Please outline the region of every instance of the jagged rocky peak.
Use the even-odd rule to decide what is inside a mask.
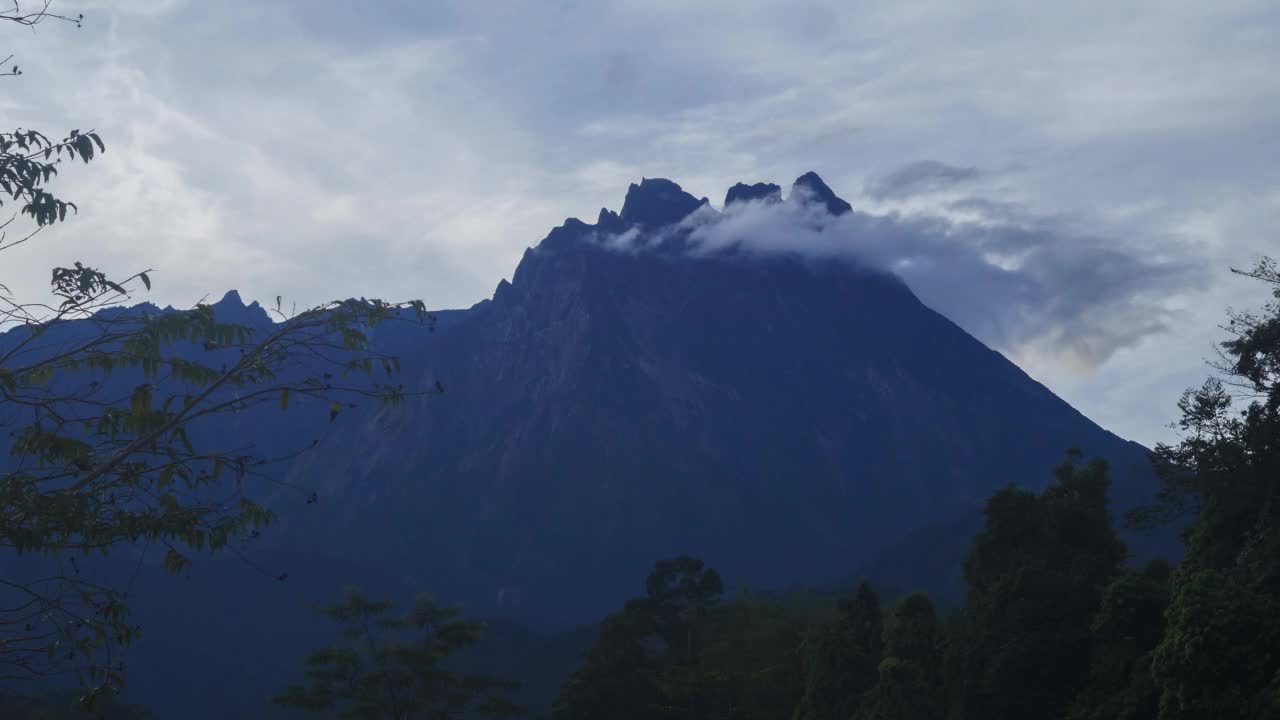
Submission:
[[[592,227],[577,218],[569,217],[561,225],[553,228],[540,244],[540,247],[548,248],[571,247],[578,243],[591,232]]]
[[[656,178],[651,179],[645,178],[638,184],[630,184],[620,217],[624,222],[649,227],[659,227],[677,223],[708,201],[704,198],[700,200],[682,189],[678,184],[666,179]]]
[[[217,302],[212,307],[244,307],[243,301],[237,290],[233,289],[226,292],[222,298]]]
[[[728,189],[724,203],[725,207],[738,202],[761,201],[769,203],[782,201],[781,187],[772,183],[756,183],[750,186],[740,182]]]
[[[576,247],[585,239],[620,235],[631,229],[652,230],[676,224],[703,207],[711,207],[707,197],[698,198],[683,190],[679,184],[664,178],[642,178],[641,182],[630,184],[620,214],[602,207],[593,226],[575,218],[567,218],[563,224],[552,229],[537,247],[546,250],[557,250]],[[851,212],[851,205],[837,196],[815,172],[808,172],[795,180],[788,201],[822,204],[833,216]],[[782,189],[778,184],[759,182],[750,185],[738,182],[726,192],[725,206],[743,202],[777,203],[783,200]],[[669,238],[663,241],[666,246],[679,248],[681,239]],[[519,285],[518,278],[521,274],[518,269],[512,283]]]
[[[221,300],[211,305],[217,322],[244,324],[266,321],[270,323],[270,318],[257,301],[245,304],[237,290],[232,289],[226,292]]]
[[[603,236],[620,234],[626,230],[627,224],[618,213],[602,207],[595,223],[595,230]]]
[[[606,208],[601,208],[596,223],[597,228],[604,229],[621,228],[623,223],[620,217],[617,213]]]
[[[513,286],[507,279],[502,278],[496,287],[491,299],[499,303],[503,301],[513,293]]]
[[[816,202],[824,205],[830,214],[838,216],[852,211],[852,207],[848,202],[837,196],[815,172],[810,171],[799,177],[793,184],[791,197],[796,198],[803,197],[811,202]]]

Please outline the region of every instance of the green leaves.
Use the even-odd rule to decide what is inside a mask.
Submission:
[[[1280,646],[1280,603],[1274,595],[1262,594],[1215,570],[1190,567],[1179,569],[1174,576],[1174,594],[1167,615],[1169,629],[1154,655],[1152,670],[1160,696],[1161,718],[1224,717],[1266,717],[1272,703],[1267,689],[1278,669],[1273,649]]]
[[[894,606],[884,627],[883,636],[885,657],[877,668],[878,677],[876,685],[864,699],[861,717],[901,720],[930,720],[944,715],[944,696],[940,661],[942,637],[934,605],[923,593],[912,593],[900,599]]]
[[[718,573],[695,558],[684,556],[657,562],[646,579],[646,596],[629,601],[623,610],[607,619],[583,667],[566,684],[556,702],[555,716],[568,720],[610,716],[617,718],[650,717],[656,707],[665,712],[687,711],[690,692],[701,685],[695,670],[704,647],[701,629],[720,606],[723,585]]]
[[[21,212],[32,217],[39,227],[65,220],[67,208],[77,211],[75,204],[57,199],[43,187],[57,175],[57,166],[64,154],[69,158],[79,157],[85,164],[93,159],[96,153],[105,151],[105,145],[95,132],[83,133],[75,130],[56,144],[39,132],[19,130],[12,133],[0,133],[0,190],[12,200],[24,202]]]
[[[795,720],[823,720],[831,718],[851,718],[863,703],[866,695],[874,686],[878,677],[878,668],[883,656],[883,625],[880,601],[877,594],[870,584],[864,581],[859,584],[852,596],[841,601],[838,616],[829,621],[815,625],[806,632],[800,652],[803,666],[804,693],[797,707]]]
[[[77,261],[72,268],[54,268],[52,272],[51,284],[54,295],[63,299],[60,309],[64,311],[82,308],[102,299],[109,293],[128,295],[124,286],[111,280],[99,270],[85,266]]]
[[[519,714],[523,710],[503,697],[502,692],[517,688],[519,684],[482,675],[459,675],[448,669],[449,657],[479,641],[482,624],[460,619],[458,609],[438,607],[428,595],[419,595],[410,611],[400,617],[389,617],[393,602],[370,600],[354,588],[347,588],[344,603],[318,609],[338,625],[341,643],[312,653],[305,659],[305,684],[289,686],[284,693],[271,699],[277,704],[318,714],[390,720],[413,717],[455,717],[468,714],[497,717]]]
[[[1102,588],[1118,573],[1126,551],[1112,527],[1107,509],[1108,468],[1101,460],[1078,465],[1079,452],[1074,452],[1054,471],[1057,482],[1038,494],[1012,487],[996,492],[987,502],[984,528],[975,539],[963,567],[969,589],[965,631],[953,649],[952,659],[959,667],[965,714],[981,717],[1063,716],[1089,677],[1091,622],[1101,603]]]
[[[75,149],[86,164],[94,157],[94,144],[89,135],[82,135],[72,139]],[[97,145],[101,146],[101,141],[99,140]]]

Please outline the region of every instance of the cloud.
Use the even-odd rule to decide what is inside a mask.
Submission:
[[[976,167],[959,167],[932,160],[924,160],[908,164],[886,175],[869,181],[864,188],[864,194],[876,200],[883,200],[901,198],[943,190],[979,177],[981,174]]]
[[[737,203],[720,213],[705,207],[680,224],[699,254],[730,247],[766,255],[785,254],[850,261],[898,275],[925,302],[989,345],[1016,357],[1038,357],[1079,372],[1095,370],[1122,349],[1135,347],[1150,336],[1166,331],[1178,318],[1178,311],[1167,302],[1172,295],[1202,290],[1207,280],[1202,263],[1184,249],[1164,248],[1171,253],[1141,253],[1119,247],[1114,240],[1060,230],[1052,220],[1031,218],[1015,223],[1006,216],[995,222],[957,221],[940,215],[852,212],[835,218],[815,205],[792,201],[780,203]],[[606,243],[610,247],[629,245],[635,234]]]

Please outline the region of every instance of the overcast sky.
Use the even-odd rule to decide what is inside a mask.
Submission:
[[[1107,428],[1147,444],[1166,438],[1180,389],[1199,382],[1227,306],[1256,307],[1265,299],[1260,287],[1227,272],[1280,247],[1280,5],[1272,0],[1042,3],[953,0],[894,2],[411,2],[59,0],[53,8],[87,18],[82,29],[56,23],[0,29],[25,74],[2,80],[5,124],[55,131],[96,128],[108,146],[100,161],[64,170],[56,188],[82,208],[79,217],[4,255],[4,283],[28,299],[44,292],[50,265],[82,259],[118,275],[154,267],[153,302],[183,306],[236,287],[246,299],[292,298],[302,304],[347,296],[419,297],[435,308],[467,306],[483,298],[552,227],[571,215],[592,221],[601,207],[618,208],[630,182],[665,176],[718,206],[735,181],[789,183],[814,169],[859,212],[844,231],[867,234],[869,252],[899,269],[918,294]]]

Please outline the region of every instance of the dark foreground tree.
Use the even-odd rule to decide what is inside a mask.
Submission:
[[[1186,555],[1174,574],[1165,635],[1155,652],[1152,667],[1162,720],[1238,717],[1280,717],[1280,601],[1280,271],[1273,259],[1263,258],[1251,271],[1235,271],[1269,285],[1272,298],[1259,313],[1232,313],[1227,329],[1232,337],[1223,343],[1219,376],[1184,394],[1179,406],[1183,415],[1176,426],[1183,435],[1176,445],[1159,445],[1154,454],[1164,487],[1158,504],[1131,518],[1139,524],[1164,521],[1191,511],[1196,519],[1188,532]]]
[[[964,620],[952,645],[952,678],[964,716],[998,720],[1016,720],[1029,717],[1062,717],[1089,677],[1092,623],[1107,584],[1118,572],[1126,550],[1114,532],[1107,509],[1108,466],[1098,459],[1078,466],[1079,453],[1073,451],[1055,473],[1057,482],[1038,494],[1012,487],[995,493],[986,504],[986,527],[976,537],[963,569],[970,589]]]
[[[884,629],[884,659],[878,667],[878,681],[862,710],[855,716],[860,720],[931,720],[943,716],[945,707],[941,675],[941,633],[934,603],[923,593],[914,593],[904,597],[894,605]]]
[[[815,600],[803,594],[766,596],[742,593],[709,614],[702,624],[703,646],[695,665],[687,669],[686,686],[688,695],[696,697],[697,717],[708,720],[786,720],[793,712],[803,693],[800,647],[806,629],[815,615]]]
[[[429,596],[419,595],[411,611],[400,617],[387,617],[394,605],[388,601],[370,601],[354,588],[347,588],[345,602],[319,610],[339,624],[342,643],[311,653],[306,660],[306,684],[290,686],[285,693],[272,699],[277,704],[330,717],[358,720],[442,720],[473,716],[509,717],[523,714],[523,709],[503,697],[504,692],[518,688],[520,684],[486,676],[457,674],[448,668],[448,659],[458,651],[477,643],[483,631],[483,624],[460,619],[458,609],[438,607]]]
[[[200,431],[213,417],[245,413],[257,405],[298,406],[331,418],[362,399],[394,403],[418,391],[392,382],[400,361],[371,349],[367,330],[382,321],[408,319],[430,323],[422,302],[336,301],[299,313],[285,313],[277,299],[276,322],[254,326],[224,320],[207,304],[181,311],[118,307],[152,283],[147,271],[119,280],[79,261],[51,272],[52,301],[24,301],[0,283],[0,430],[9,447],[0,460],[0,677],[26,689],[35,679],[75,672],[88,689],[87,700],[124,683],[123,649],[139,634],[122,588],[82,572],[87,556],[157,545],[170,572],[187,568],[192,552],[214,552],[248,541],[273,518],[252,485],[270,459]],[[106,147],[96,133],[73,130],[56,143],[33,129],[0,134],[0,208],[14,208],[14,215],[0,225],[0,252],[13,250],[77,211],[74,204],[55,197],[48,189],[64,160],[90,161]],[[16,3],[0,19],[27,26],[58,17],[42,2],[29,11]],[[8,236],[27,221],[35,224],[29,232]]]
[[[1140,569],[1130,569],[1115,578],[1106,589],[1101,606],[1092,623],[1093,645],[1089,683],[1075,700],[1069,720],[1156,720],[1159,698],[1151,673],[1154,650],[1164,635],[1165,612],[1169,602],[1171,568],[1166,561],[1157,560]]]
[[[808,632],[802,647],[804,692],[794,714],[795,720],[850,720],[862,703],[865,695],[876,684],[883,655],[883,620],[879,597],[871,585],[865,581],[860,583],[852,595],[841,602],[839,616],[833,621],[817,625]]]
[[[656,563],[646,580],[646,596],[628,601],[622,610],[604,621],[596,644],[591,648],[581,668],[566,682],[553,708],[554,717],[565,720],[607,717],[618,719],[663,717],[698,718],[705,696],[700,674],[696,670],[706,642],[703,631],[710,614],[719,606],[723,590],[722,580],[716,570],[704,567],[703,561],[684,556]]]

